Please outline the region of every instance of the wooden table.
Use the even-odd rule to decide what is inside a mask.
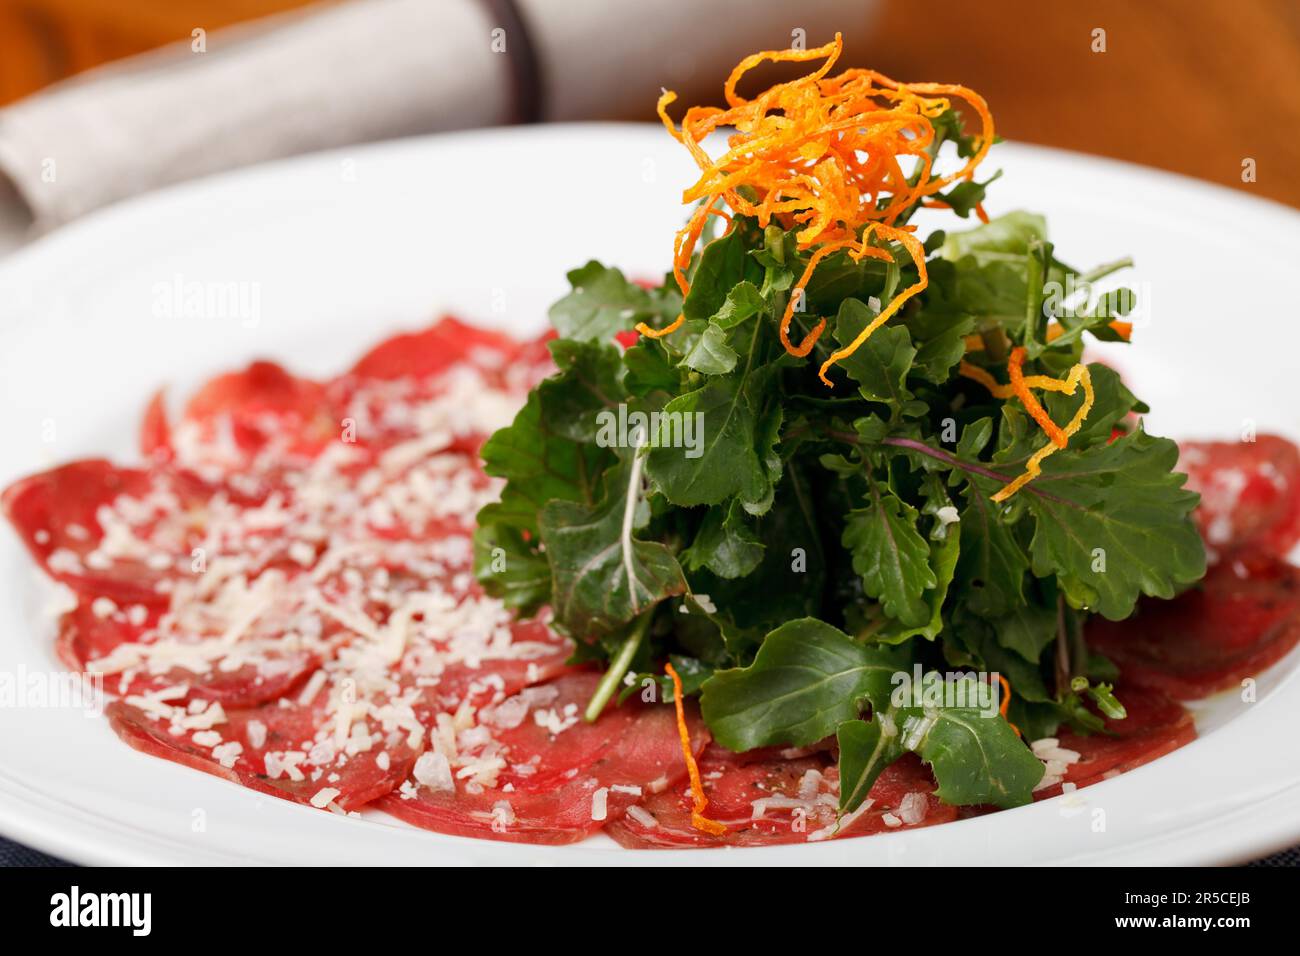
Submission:
[[[847,63],[876,68],[899,79],[959,82],[978,90],[990,101],[1000,133],[1009,138],[1111,156],[1180,172],[1300,206],[1300,0],[881,0],[843,0]],[[98,63],[188,38],[195,26],[207,29],[307,5],[301,0],[0,0],[0,105]],[[773,24],[774,45],[798,25],[797,5],[790,6],[790,24]],[[1254,160],[1256,182],[1242,182],[1243,162]],[[722,65],[708,92],[716,94],[727,69]],[[648,107],[627,119],[654,120]],[[1099,51],[1098,30],[1104,31],[1104,52]],[[830,39],[809,36],[809,45]]]
[[[1104,155],[1184,173],[1300,207],[1300,0],[1054,0],[1048,3],[1019,0],[886,0],[873,30],[852,48],[853,58],[901,80],[920,79],[962,83],[981,92],[990,104],[999,132],[1007,138]],[[1243,162],[1255,160],[1256,182],[1242,182]],[[1104,30],[1105,52],[1094,52],[1094,30]]]

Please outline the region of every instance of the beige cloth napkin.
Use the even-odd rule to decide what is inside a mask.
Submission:
[[[163,185],[258,161],[363,141],[508,122],[517,101],[514,86],[523,41],[502,23],[501,4],[478,0],[351,0],[231,28],[98,69],[0,110],[0,172],[15,189],[0,188],[0,204],[23,204],[38,233],[122,198]],[[715,94],[731,65],[754,49],[819,45],[839,31],[862,31],[875,0],[680,0],[515,0],[539,64],[544,118],[568,120],[641,115],[650,120],[660,86]],[[0,223],[25,214],[0,211]]]

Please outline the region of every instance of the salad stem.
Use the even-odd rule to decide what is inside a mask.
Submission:
[[[963,461],[955,456],[941,450],[936,449],[921,441],[902,437],[887,437],[881,440],[882,444],[905,448],[931,457],[953,467],[1005,483],[1013,480],[1008,476],[975,464]]]
[[[643,435],[638,431],[634,438],[636,448],[631,469],[621,530],[620,539],[625,573],[627,578],[630,599],[634,611],[639,610],[637,594],[638,580],[636,576],[632,536],[634,528],[636,508],[640,500],[641,486],[641,477],[644,460],[642,442]]]
[[[1099,265],[1079,276],[1080,280],[1090,283],[1113,273],[1133,266],[1133,261],[1131,257],[1125,257],[1117,260]]]
[[[1056,684],[1058,695],[1063,697],[1070,687],[1073,673],[1068,642],[1064,597],[1058,594],[1057,609],[1057,638],[1055,644],[1056,653],[1055,658]]]
[[[636,621],[631,632],[610,662],[609,666],[598,685],[589,702],[584,714],[584,720],[590,723],[596,721],[627,673],[636,654],[643,640],[653,613],[652,609],[640,616]]]
[[[900,437],[886,437],[879,443],[904,448],[929,456],[954,468],[1004,483],[1010,483],[1013,479],[1007,475],[963,460],[918,440]],[[1068,504],[1069,502],[1039,487],[1028,487],[1026,492],[1045,500]]]

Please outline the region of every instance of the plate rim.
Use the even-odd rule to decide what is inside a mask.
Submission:
[[[40,236],[0,260],[0,282],[21,281],[24,273],[40,269],[43,261],[69,255],[120,223],[206,192],[219,193],[265,177],[271,179],[345,157],[361,157],[397,151],[437,149],[441,146],[517,138],[568,139],[574,136],[643,136],[662,129],[652,123],[567,123],[533,127],[495,128],[404,138],[287,157],[176,184],[102,208],[81,219]],[[84,829],[66,829],[66,819],[50,808],[51,799],[23,782],[0,772],[0,831],[15,840],[72,861],[142,865],[160,862],[119,831],[140,828],[106,817],[116,823],[113,835],[87,841]],[[1300,212],[1273,200],[1180,174],[1114,159],[1032,144],[1010,143],[1008,152],[1051,163],[1085,164],[1106,173],[1178,190],[1194,190],[1221,203],[1251,207],[1262,216],[1287,218],[1300,225]],[[1181,854],[1166,846],[1166,856],[1182,864],[1247,861],[1300,840],[1300,804],[1298,800],[1289,815],[1282,813],[1252,827],[1220,826],[1214,842],[1221,848],[1209,858],[1186,847]],[[630,854],[626,851],[593,850],[609,860],[675,863],[702,861],[761,864],[791,862],[778,857],[807,855],[807,848],[801,846],[746,849],[744,861],[730,850],[700,850],[686,858],[669,851]],[[142,831],[148,842],[167,844],[160,852],[185,854],[165,861],[171,863],[277,863],[283,860],[242,860],[238,853],[196,847]],[[1179,845],[1179,830],[1092,853],[1080,865],[1108,865],[1148,843]],[[504,844],[426,834],[458,843],[479,844],[482,854],[467,849],[462,857],[490,856],[527,849],[529,844]],[[1290,669],[1276,693],[1290,685],[1293,708],[1300,713],[1300,670],[1290,654]],[[26,804],[9,802],[21,786],[35,796]],[[592,862],[579,847],[557,849],[574,855],[572,862]],[[1299,777],[1265,799],[1272,800],[1300,787]],[[1231,850],[1222,849],[1228,830],[1240,831]],[[1133,776],[1129,775],[1096,786],[1109,789]],[[86,812],[54,798],[73,814]],[[14,590],[10,581],[0,592],[6,599]],[[1197,750],[1196,745],[1214,738],[1202,738],[1183,750]],[[892,840],[902,834],[883,834],[876,840]],[[1243,806],[1233,816],[1250,816]],[[221,859],[194,860],[200,854]],[[1213,819],[1197,825],[1216,825]]]

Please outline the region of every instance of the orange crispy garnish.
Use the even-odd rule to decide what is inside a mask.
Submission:
[[[1120,320],[1114,320],[1109,323],[1109,327],[1119,335],[1125,341],[1131,340],[1132,330],[1132,322]],[[1047,329],[1046,338],[1049,343],[1060,337],[1066,331],[1059,324],[1053,323]]]
[[[926,208],[943,209],[952,209],[949,203],[939,200],[926,200],[921,205]],[[989,218],[983,207],[982,203],[978,203],[974,208],[977,216],[983,224],[988,224]]]
[[[977,382],[985,387],[993,397],[1005,400],[1014,396],[1015,392],[1012,386],[999,383],[986,369],[972,364],[963,360],[958,366],[958,374]]]
[[[1012,391],[1021,401],[1029,415],[1034,419],[1058,448],[1065,448],[1068,440],[1062,430],[1051,418],[1030,390],[1023,375],[1022,368],[1026,353],[1025,347],[1018,347],[1012,349],[1008,363],[1008,372]]]
[[[667,131],[687,148],[702,172],[698,181],[683,193],[683,203],[700,203],[674,242],[673,273],[684,296],[691,291],[687,271],[709,215],[723,215],[719,202],[766,227],[775,219],[785,228],[795,228],[796,247],[812,253],[790,296],[779,326],[780,341],[789,354],[801,357],[810,353],[828,324],[822,317],[797,345],[789,331],[817,265],[829,254],[842,250],[856,262],[869,257],[893,262],[889,244],[899,244],[917,269],[917,281],[897,294],[848,345],[834,351],[819,369],[819,377],[829,386],[828,369],[851,355],[910,300],[928,287],[925,249],[910,226],[898,226],[897,219],[914,204],[947,207],[945,200],[932,198],[951,183],[971,178],[994,140],[993,122],[983,98],[963,86],[929,83],[902,84],[872,70],[851,69],[829,76],[842,51],[842,37],[837,33],[834,42],[811,50],[766,51],[744,58],[723,84],[727,107],[691,107],[676,125],[667,111],[677,95],[665,89],[656,108]],[[1001,502],[1038,474],[1042,460],[1066,444],[1092,406],[1093,396],[1087,368],[1077,365],[1066,379],[1023,375],[1024,348],[1011,351],[1008,385],[1001,385],[985,369],[963,361],[958,372],[984,384],[996,398],[1018,397],[1051,441],[1028,460],[1026,472],[993,497]],[[956,172],[934,177],[929,149],[936,139],[933,121],[950,109],[950,96],[962,99],[981,122],[973,153]],[[772,86],[750,100],[736,91],[745,74],[763,62],[802,62],[825,59],[810,75]],[[1030,390],[1038,387],[1072,394],[1082,382],[1086,398],[1074,420],[1063,429],[1054,422]],[[713,159],[701,144],[714,131],[727,126],[735,128],[722,155]],[[656,339],[682,326],[681,316],[662,330],[639,324],[638,331]],[[980,336],[969,336],[966,343],[969,350],[984,348]],[[685,725],[678,708],[685,750],[689,751]],[[905,157],[913,161],[910,175],[899,161]],[[686,759],[694,777],[698,775],[689,752]],[[978,217],[988,221],[982,205],[975,206]],[[704,799],[702,790],[696,790],[697,805]]]
[[[1049,442],[1028,458],[1025,471],[990,498],[996,502],[1005,501],[1041,473],[1041,462],[1058,450],[1067,447],[1069,438],[1079,430],[1093,405],[1095,398],[1088,367],[1081,363],[1074,366],[1064,380],[1045,375],[1025,376],[1021,372],[1025,354],[1023,346],[1012,349],[1007,369],[1012,384],[1002,385],[986,370],[965,361],[960,363],[957,373],[980,383],[996,398],[1018,397],[1049,437]],[[1081,384],[1084,391],[1084,400],[1069,423],[1062,428],[1053,421],[1029,390],[1040,389],[1073,395]]]
[[[1006,720],[1011,696],[1011,690],[1009,682],[1002,674],[998,673],[997,675],[1002,691],[1002,698],[999,710],[1000,716]],[[1022,733],[1016,725],[1008,720],[1008,723],[1018,737],[1023,737]]]
[[[706,818],[703,814],[708,804],[691,744],[690,732],[685,718],[681,680],[670,662],[665,667],[665,672],[673,681],[676,718],[684,759],[687,767],[693,799],[692,825],[698,830],[716,836],[727,833],[727,827],[722,823]]]
[[[871,245],[872,239],[901,244],[918,270],[918,280],[894,298],[851,344],[836,351],[818,372],[825,383],[827,369],[853,353],[909,300],[927,287],[924,248],[908,228],[894,225],[905,210],[959,180],[970,179],[994,140],[993,122],[983,99],[965,87],[936,83],[903,84],[871,70],[851,69],[829,76],[843,49],[839,33],[833,42],[816,49],[760,52],[743,59],[723,86],[728,108],[691,107],[676,126],[666,111],[677,96],[665,90],[658,103],[658,113],[668,131],[687,148],[702,171],[699,180],[683,193],[683,201],[702,203],[675,240],[673,270],[684,295],[690,288],[685,274],[707,217],[719,199],[738,214],[754,217],[764,229],[776,218],[785,228],[799,227],[795,244],[802,250],[815,250],[791,293],[780,328],[782,345],[793,355],[806,356],[826,327],[823,319],[796,345],[789,337],[789,326],[818,261],[842,248],[857,262],[865,258],[893,259],[887,248]],[[950,96],[965,100],[981,122],[975,151],[956,172],[935,177],[927,150],[935,140],[934,120],[950,109]],[[736,91],[745,74],[763,62],[803,62],[824,58],[822,65],[804,77],[773,86],[749,100]],[[713,159],[700,144],[706,137],[724,125],[736,128],[723,155]],[[663,331],[639,324],[641,334],[657,338],[680,326],[681,317]],[[912,159],[911,179],[899,160]]]

